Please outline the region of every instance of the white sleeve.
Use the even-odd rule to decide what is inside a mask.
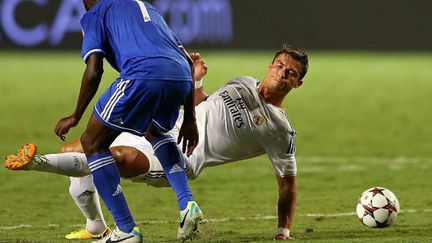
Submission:
[[[296,146],[295,136],[295,132],[287,133],[276,138],[273,138],[269,141],[263,144],[265,150],[275,169],[276,174],[281,177],[288,176],[296,176],[297,172],[297,168],[295,156]]]
[[[256,79],[252,77],[248,76],[241,76],[236,78],[235,78],[227,82],[224,86],[234,84],[244,84],[245,86],[249,86],[256,87],[259,81]]]

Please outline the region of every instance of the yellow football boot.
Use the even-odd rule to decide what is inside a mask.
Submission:
[[[66,235],[65,236],[66,239],[100,239],[110,234],[111,232],[110,228],[107,228],[102,234],[98,235],[93,235],[88,232],[85,227],[82,228],[76,231],[70,233]]]

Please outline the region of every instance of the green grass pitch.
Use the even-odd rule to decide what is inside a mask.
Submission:
[[[432,242],[432,206],[432,101],[432,53],[360,53],[310,52],[310,69],[303,86],[290,94],[285,103],[288,116],[298,133],[297,147],[298,169],[298,197],[297,212],[291,234],[301,242]],[[15,152],[25,142],[36,142],[41,153],[56,153],[63,143],[53,134],[53,128],[59,118],[70,114],[74,109],[84,66],[78,52],[55,53],[43,52],[2,52],[0,60],[1,79],[0,112],[0,156]],[[208,220],[194,242],[271,242],[277,225],[276,216],[277,186],[272,166],[265,155],[251,160],[224,166],[208,168],[190,185]],[[0,242],[74,242],[63,239],[65,234],[86,223],[68,194],[68,178],[39,172],[13,172],[0,167]],[[157,189],[124,180],[124,189],[132,212],[142,231],[147,242],[175,242],[178,216],[175,195],[171,189]],[[209,73],[205,81],[206,90],[211,92],[234,76],[247,75],[263,78],[273,52],[201,52],[209,65]],[[402,210],[395,224],[385,229],[369,229],[363,226],[353,214],[359,194],[371,186],[386,186],[398,196]],[[99,95],[117,76],[107,64]],[[88,111],[80,124],[69,133],[67,141],[78,138],[89,116]],[[105,209],[105,216],[109,224],[113,226],[113,221]]]

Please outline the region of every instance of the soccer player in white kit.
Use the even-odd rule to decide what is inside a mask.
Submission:
[[[204,168],[247,159],[266,153],[274,167],[279,188],[278,213],[278,226],[274,240],[290,240],[290,230],[295,212],[296,196],[296,175],[297,171],[295,155],[296,148],[295,131],[288,120],[283,107],[283,100],[290,90],[301,86],[308,67],[308,58],[304,51],[285,45],[277,52],[268,67],[268,72],[262,81],[246,76],[232,79],[211,95],[207,97],[202,88],[202,81],[196,81],[196,115],[199,134],[199,143],[192,155],[184,158],[189,179],[196,179]],[[87,219],[86,228],[69,234],[69,238],[97,237],[107,230],[100,208],[97,195],[87,193],[95,191],[89,173],[85,156],[80,153],[82,149],[78,141],[63,147],[62,151],[71,153],[41,156],[37,155],[26,160],[24,153],[36,148],[24,146],[17,155],[11,155],[6,162],[6,167],[13,169],[47,171],[72,176],[85,176],[82,178],[71,177],[70,193]],[[127,133],[123,133],[111,144],[111,149],[122,177],[156,186],[169,186],[159,162],[155,156],[150,143],[143,138]],[[195,80],[199,80],[208,72],[204,61],[199,54],[190,54],[195,63]],[[179,126],[183,120],[180,114],[175,127],[169,134],[177,138]],[[181,169],[172,167],[172,170]]]

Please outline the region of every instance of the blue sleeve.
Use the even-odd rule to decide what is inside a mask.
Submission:
[[[83,34],[82,52],[81,55],[85,63],[87,61],[88,57],[95,53],[99,53],[105,56],[105,49],[104,45],[105,39],[105,33],[103,24],[102,20],[99,16],[92,12],[87,12],[89,13],[85,14],[81,20],[81,23]]]

